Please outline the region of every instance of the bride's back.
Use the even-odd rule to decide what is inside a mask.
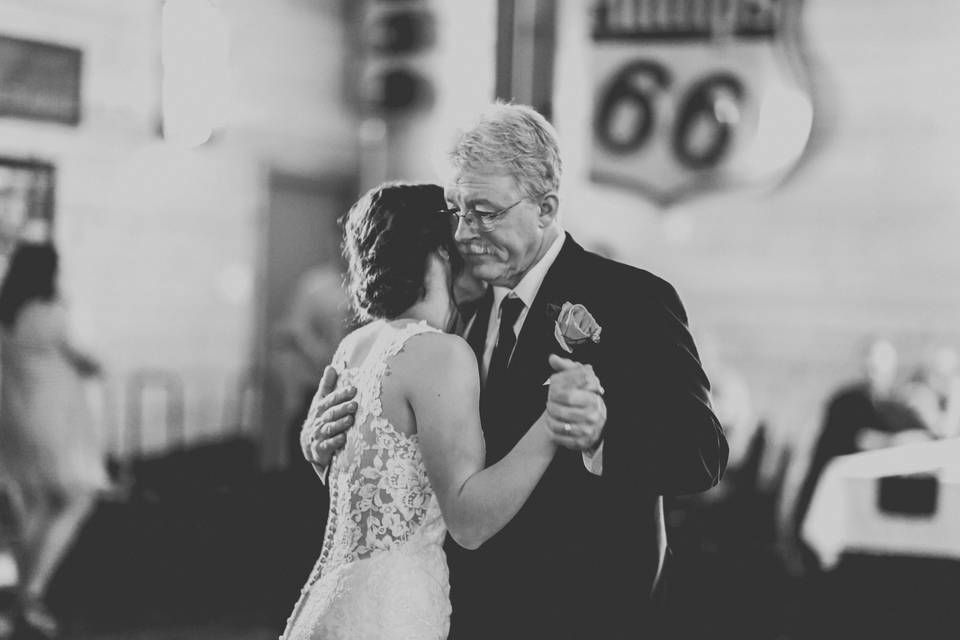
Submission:
[[[290,619],[284,638],[328,638],[386,637],[388,631],[399,637],[446,637],[449,613],[448,574],[442,547],[446,530],[440,508],[423,463],[412,416],[401,393],[401,375],[390,376],[390,362],[412,336],[439,331],[422,322],[375,322],[345,337],[332,361],[338,375],[338,386],[355,386],[357,407],[355,423],[346,433],[346,446],[334,457],[329,471],[330,507],[321,554]]]
[[[383,416],[396,431],[408,436],[413,436],[416,432],[415,417],[405,398],[404,390],[411,381],[403,378],[407,375],[404,368],[399,369],[389,366],[399,352],[385,353],[392,350],[387,342],[398,337],[398,331],[419,323],[407,321],[390,321],[378,320],[356,330],[344,338],[334,359],[334,365],[338,371],[357,372],[361,369],[379,378],[379,398]],[[339,380],[338,389],[350,383],[344,380]],[[337,356],[341,357],[341,362],[337,363]],[[403,350],[403,345],[399,345],[399,350]],[[402,338],[405,344],[407,338]]]
[[[423,322],[377,320],[347,336],[338,348],[332,364],[337,373],[337,387],[356,387],[354,424],[344,432],[346,443],[329,464],[330,509],[320,558],[296,607],[284,638],[445,638],[449,624],[449,584],[443,547],[446,527],[423,461],[415,419],[406,397],[413,390],[419,390],[416,363],[426,366],[426,359],[411,352],[397,358],[409,338],[421,334],[441,332]],[[430,309],[448,308],[429,296],[431,292],[450,293],[427,271],[441,260],[445,275],[451,273],[458,256],[448,216],[438,214],[447,207],[441,186],[389,183],[368,191],[348,212],[344,225],[344,252],[348,265],[348,284],[357,315],[366,318],[397,318],[425,300],[435,300]],[[419,350],[437,340],[437,335],[416,338],[410,352]],[[316,398],[309,415],[315,421],[320,398]]]
[[[392,549],[412,541],[435,545],[442,544],[445,529],[436,496],[431,487],[421,456],[414,418],[402,394],[404,381],[390,373],[390,362],[410,338],[419,334],[439,332],[423,322],[394,322],[376,321],[346,337],[337,350],[333,364],[339,375],[338,386],[353,385],[357,390],[356,400],[358,407],[354,426],[347,430],[346,444],[333,460],[330,470],[330,510],[324,544],[318,568],[327,564],[326,570],[344,563],[373,556],[378,551]]]

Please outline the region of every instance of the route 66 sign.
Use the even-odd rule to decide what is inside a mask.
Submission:
[[[804,0],[599,0],[594,4],[593,68],[597,70],[593,96],[591,177],[596,181],[635,189],[663,206],[706,192],[775,182],[786,175],[801,158],[809,140],[813,121],[813,102],[801,47],[800,16]]]

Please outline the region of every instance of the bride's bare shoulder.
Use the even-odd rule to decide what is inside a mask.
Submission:
[[[374,321],[355,329],[341,339],[337,349],[347,363],[357,362],[362,359],[362,355],[366,353],[372,345],[383,328],[383,323],[379,321]]]
[[[435,332],[426,332],[411,337],[406,344],[398,362],[402,367],[402,371],[415,381],[421,382],[427,380],[444,380],[449,378],[468,379],[477,375],[478,370],[476,357],[467,342],[459,335]]]

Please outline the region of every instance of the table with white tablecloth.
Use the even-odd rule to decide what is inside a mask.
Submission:
[[[960,601],[960,439],[912,444],[836,458],[827,466],[816,488],[800,533],[826,570],[822,588],[828,607],[839,621],[829,627],[839,637],[901,638],[957,638],[960,622],[951,615]],[[950,631],[942,634],[940,623],[947,622]]]
[[[837,458],[829,464],[817,486],[802,528],[802,535],[826,568],[834,567],[843,552],[862,552],[882,554],[952,558],[960,560],[960,438],[942,441],[913,444]],[[937,485],[935,510],[929,515],[886,512],[880,508],[879,492],[882,478],[895,476],[906,477],[935,476]]]

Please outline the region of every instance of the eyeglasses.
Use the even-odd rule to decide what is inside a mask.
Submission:
[[[500,218],[513,208],[522,202],[526,198],[523,198],[506,207],[496,212],[484,212],[473,210],[469,210],[462,212],[455,207],[441,210],[440,213],[455,216],[458,221],[462,220],[470,227],[484,231],[489,231],[493,229]]]

